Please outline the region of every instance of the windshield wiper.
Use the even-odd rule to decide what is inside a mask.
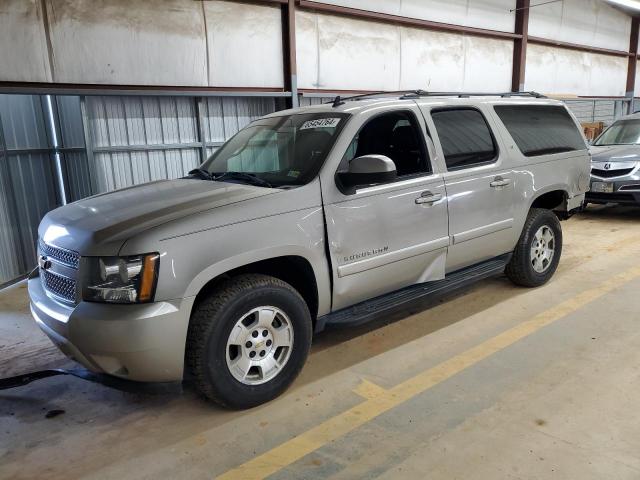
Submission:
[[[258,177],[257,175],[243,172],[228,171],[230,172],[212,173],[212,180],[219,181],[230,180],[234,180],[243,181],[256,186],[260,186],[264,187],[273,188],[273,185],[265,180]]]
[[[214,180],[213,175],[208,171],[202,168],[197,168],[188,172],[188,175],[192,175],[199,178],[206,180]]]

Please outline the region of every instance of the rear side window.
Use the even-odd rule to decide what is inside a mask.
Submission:
[[[587,149],[586,144],[573,120],[564,107],[539,105],[525,106],[506,105],[493,107],[502,121],[520,150],[527,157]]]
[[[497,149],[494,138],[484,117],[477,109],[462,108],[462,109],[434,110],[431,114],[444,155],[448,170],[456,170],[493,162],[497,156]]]

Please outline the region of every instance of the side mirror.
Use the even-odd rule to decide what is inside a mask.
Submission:
[[[396,166],[391,159],[383,155],[370,154],[354,158],[349,163],[348,171],[339,173],[338,175],[341,183],[348,188],[364,185],[380,184],[390,182],[395,180],[397,176]]]

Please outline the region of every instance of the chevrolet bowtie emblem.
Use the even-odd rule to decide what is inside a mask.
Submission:
[[[41,269],[46,270],[50,268],[51,266],[51,261],[45,256],[43,255],[38,258],[38,264]]]

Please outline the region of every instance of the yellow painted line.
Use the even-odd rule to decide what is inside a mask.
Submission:
[[[318,449],[352,431],[378,416],[485,359],[486,358],[585,306],[611,291],[640,276],[640,267],[634,267],[608,279],[603,284],[583,292],[486,341],[407,380],[386,391],[380,387],[378,395],[370,395],[373,389],[366,385],[361,392],[367,393],[367,400],[327,420],[272,449],[221,475],[218,479],[262,479],[273,474]]]
[[[363,381],[352,391],[368,400],[381,395],[387,391],[384,388],[377,385],[366,379],[361,380]]]

